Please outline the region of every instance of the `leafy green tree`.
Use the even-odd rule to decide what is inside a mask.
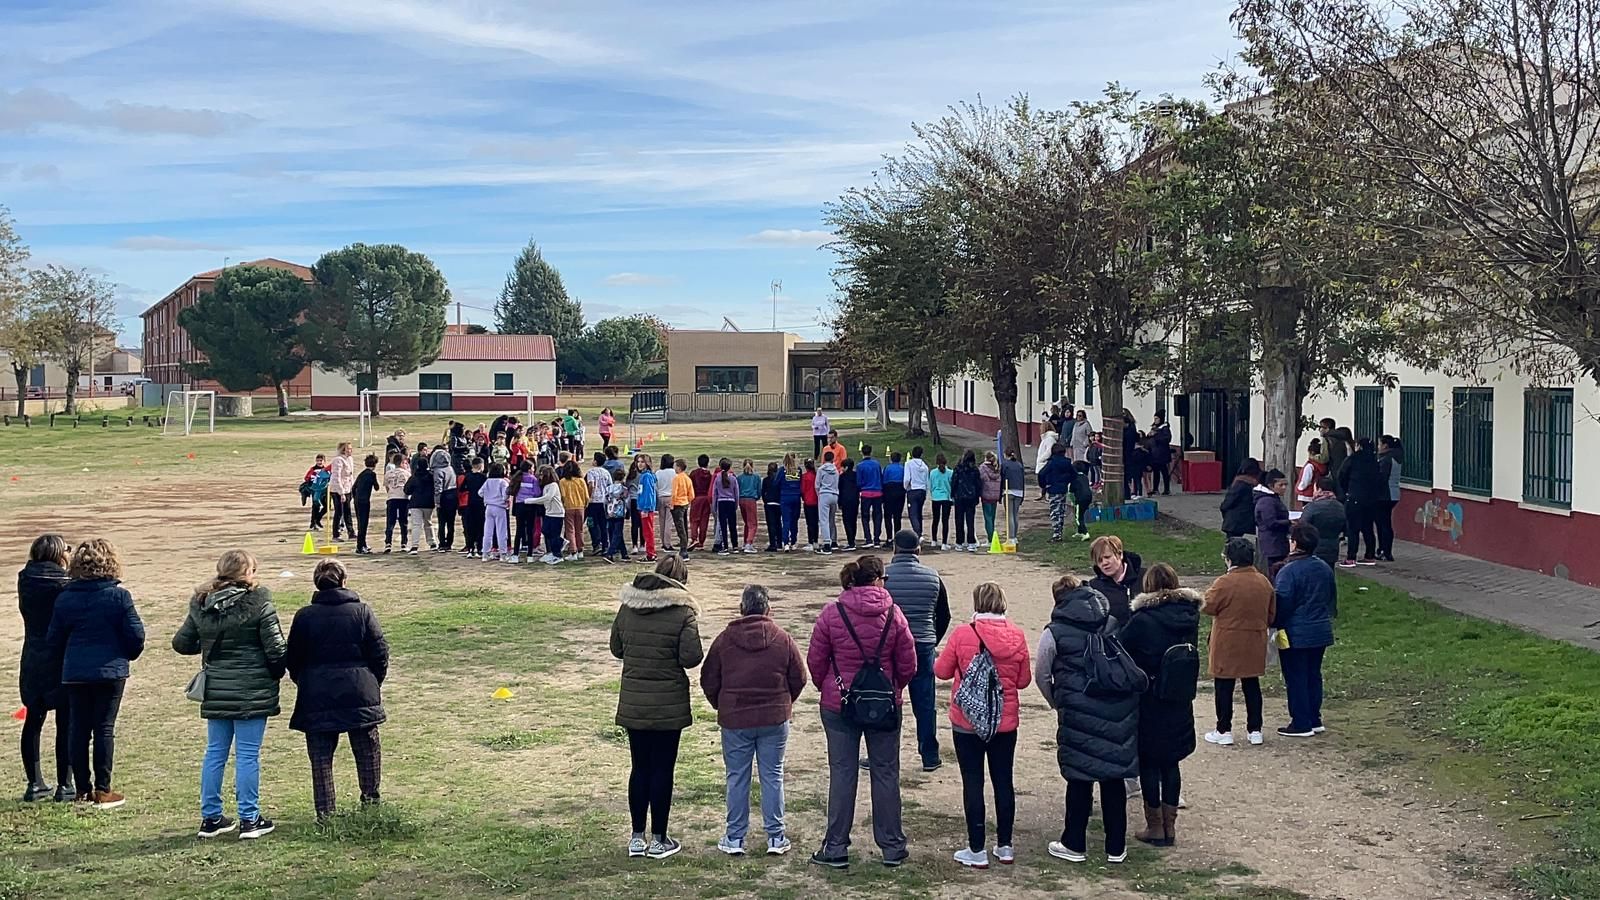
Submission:
[[[367,245],[358,243],[323,255],[313,267],[313,302],[307,312],[301,331],[307,360],[347,375],[361,387],[376,387],[380,378],[407,375],[437,359],[445,331],[449,291],[443,276],[429,258],[398,245]]]
[[[495,305],[496,330],[503,334],[548,334],[554,339],[559,368],[564,375],[568,372],[566,360],[584,332],[585,327],[581,304],[569,297],[559,272],[544,259],[536,243],[531,240],[518,256]]]
[[[571,364],[573,373],[591,383],[637,384],[659,366],[665,354],[665,325],[655,317],[641,314],[605,319],[597,322],[582,334],[569,355],[575,357]]]
[[[180,312],[178,320],[194,346],[206,355],[206,361],[184,365],[190,376],[216,381],[229,391],[253,391],[269,384],[275,389],[280,417],[288,415],[287,385],[307,364],[304,348],[301,321],[311,304],[311,289],[298,275],[283,269],[239,265],[224,271],[217,279],[212,291],[202,295],[194,305]]]
[[[115,348],[115,300],[113,288],[106,280],[84,269],[70,269],[52,264],[30,272],[30,290],[33,295],[32,306],[42,318],[47,338],[46,353],[63,367],[66,378],[64,411],[69,415],[77,412],[77,393],[79,377],[95,358]]]
[[[0,206],[0,351],[8,356],[17,392],[16,415],[24,416],[28,373],[41,361],[53,342],[52,322],[40,309],[31,291],[26,266],[30,253],[16,232],[14,221],[5,207]]]

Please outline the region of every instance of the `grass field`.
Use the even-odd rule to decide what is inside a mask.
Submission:
[[[689,849],[666,864],[632,865],[619,852],[625,833],[626,738],[612,723],[619,672],[605,645],[617,590],[637,569],[597,563],[530,569],[441,557],[347,559],[356,589],[376,607],[395,658],[385,694],[383,806],[354,809],[354,774],[347,754],[336,763],[344,812],[326,827],[313,824],[303,741],[286,727],[295,689],[284,682],[284,716],[270,724],[263,760],[263,802],[280,830],[256,844],[194,840],[202,725],[181,692],[195,664],[168,649],[189,592],[223,549],[241,544],[258,553],[284,619],[308,599],[308,561],[296,554],[305,519],[293,487],[314,453],[355,435],[354,419],[260,417],[221,423],[216,435],[164,439],[146,429],[0,429],[8,477],[0,481],[0,562],[17,568],[28,539],[44,529],[109,536],[120,545],[150,637],[146,655],[136,663],[118,730],[117,784],[131,803],[109,815],[15,802],[21,782],[0,806],[0,897],[77,897],[100,891],[139,897],[735,896],[1308,897],[1512,897],[1511,882],[1545,897],[1598,897],[1600,769],[1589,750],[1600,723],[1600,659],[1577,649],[1462,617],[1344,576],[1338,646],[1329,654],[1329,740],[1270,744],[1257,756],[1203,748],[1184,765],[1191,807],[1180,847],[1160,853],[1136,846],[1127,867],[1066,867],[1042,853],[1061,825],[1050,713],[1030,690],[1019,759],[1018,866],[981,873],[960,870],[947,856],[962,840],[959,781],[952,764],[931,776],[907,770],[902,779],[914,865],[892,872],[876,865],[868,827],[856,828],[857,865],[841,875],[804,864],[820,833],[827,777],[812,691],[801,697],[788,759],[788,806],[797,852],[784,860],[729,860],[711,850],[722,820],[722,769],[713,714],[696,692],[696,726],[684,734],[672,826]],[[691,588],[702,601],[706,642],[736,613],[739,587],[756,580],[772,588],[777,620],[803,640],[817,611],[836,590],[837,560],[786,554],[691,561]],[[1029,502],[1019,555],[934,554],[961,619],[974,584],[998,579],[1012,598],[1012,616],[1033,636],[1049,617],[1048,583],[1061,568],[1088,571],[1086,545],[1044,543],[1038,502]],[[806,422],[668,424],[649,451],[770,459],[784,449],[811,450]],[[1216,536],[1162,520],[1116,526],[1129,547],[1195,578],[1218,572]],[[384,419],[422,437],[443,429],[441,418]],[[0,644],[14,661],[21,622],[0,616]],[[15,696],[15,664],[0,667],[0,696]],[[871,442],[909,450],[907,437],[877,433]],[[1281,708],[1281,691],[1269,684],[1269,724]],[[1205,727],[1210,699],[1202,693],[1196,721]],[[1274,803],[1248,803],[1271,783]],[[515,695],[504,703],[489,697],[501,685]]]

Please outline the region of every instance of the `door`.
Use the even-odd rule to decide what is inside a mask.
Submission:
[[[1222,464],[1224,484],[1232,479],[1249,455],[1250,400],[1248,392],[1242,390],[1204,389],[1189,395],[1188,415],[1181,417],[1182,434],[1179,439],[1186,448],[1213,452]]]
[[[453,409],[453,396],[448,393],[420,393],[418,407],[422,411],[448,411]],[[419,389],[423,391],[448,391],[452,389],[453,376],[447,372],[443,374],[419,374]]]

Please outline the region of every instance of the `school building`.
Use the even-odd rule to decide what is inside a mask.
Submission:
[[[1360,436],[1396,435],[1403,444],[1402,499],[1393,516],[1399,538],[1596,586],[1600,581],[1600,476],[1578,473],[1576,459],[1600,459],[1600,387],[1576,376],[1565,384],[1535,385],[1508,368],[1487,367],[1468,380],[1392,362],[1385,368],[1395,374],[1394,386],[1356,385],[1344,396],[1329,392],[1309,396],[1304,413],[1311,421],[1329,417]],[[1148,393],[1125,392],[1125,404],[1145,431],[1157,409],[1168,413],[1175,439],[1189,449],[1211,451],[1224,463],[1225,483],[1246,457],[1264,455],[1262,388],[1259,384],[1179,393],[1160,387]],[[1040,420],[1054,401],[1067,400],[1084,409],[1098,429],[1105,411],[1100,409],[1094,370],[1065,350],[1026,359],[1019,366],[1018,416],[1026,443],[1036,443]],[[1000,426],[991,384],[980,379],[952,379],[934,390],[940,421],[992,435]],[[1301,450],[1316,433],[1302,435]]]
[[[526,409],[526,392],[531,390],[534,411],[556,410],[556,369],[553,337],[547,335],[445,334],[437,360],[407,375],[380,379],[375,386],[360,386],[402,393],[381,396],[381,408],[387,412],[445,412],[450,411],[517,412]],[[311,410],[318,412],[355,412],[361,408],[357,383],[341,373],[312,367],[310,376]],[[492,393],[452,393],[457,391],[496,392]]]
[[[668,336],[668,392],[671,413],[683,415],[781,414],[813,411],[817,406],[827,410],[863,410],[867,385],[848,375],[833,357],[827,342],[804,341],[797,334],[775,331],[751,331],[673,329]],[[890,409],[897,409],[895,391],[890,391]]]

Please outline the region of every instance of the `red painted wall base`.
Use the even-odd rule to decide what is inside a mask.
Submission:
[[[1600,586],[1600,556],[1593,549],[1600,546],[1600,516],[1575,511],[1569,516],[1525,508],[1513,501],[1498,499],[1483,502],[1450,496],[1446,491],[1405,490],[1393,516],[1396,537],[1523,569],[1529,569],[1587,585]]]
[[[523,396],[456,395],[452,397],[452,411],[467,412],[505,412],[514,413],[523,411]],[[311,399],[311,410],[318,412],[358,412],[360,407],[359,397],[346,395],[314,395]],[[381,397],[381,409],[385,412],[419,412],[420,396],[393,395]],[[556,409],[556,396],[536,396],[532,399],[536,411],[552,411]]]

